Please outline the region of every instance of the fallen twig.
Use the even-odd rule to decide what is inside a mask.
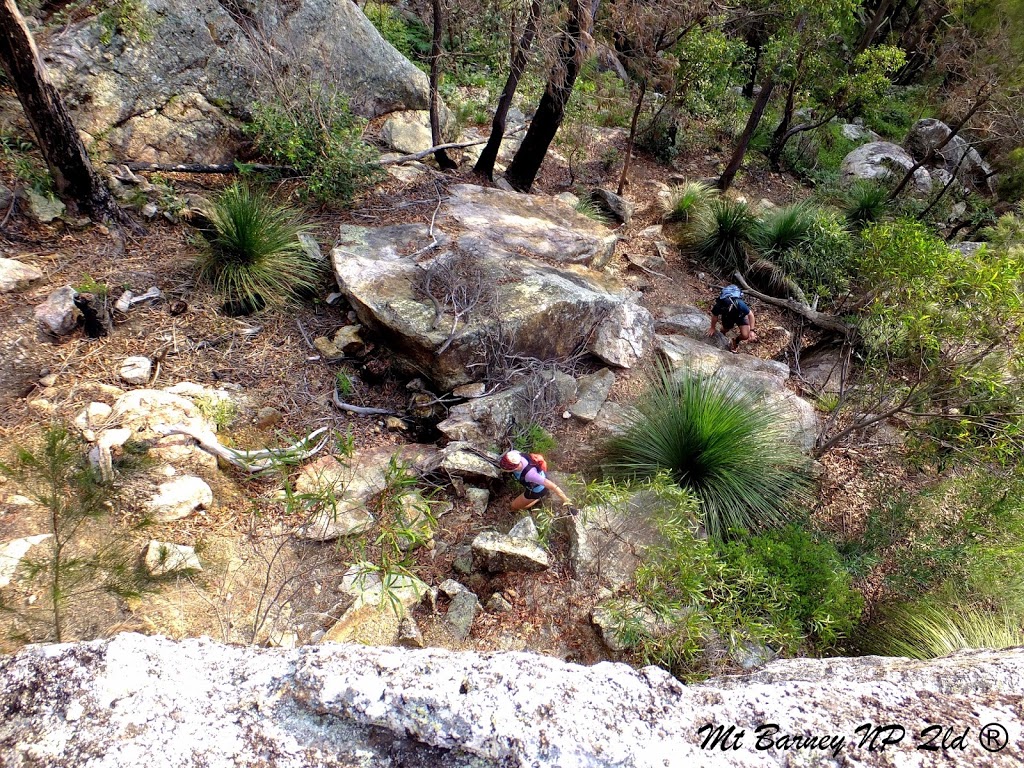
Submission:
[[[331,438],[326,426],[311,432],[308,436],[285,448],[244,451],[223,446],[212,431],[195,429],[182,424],[175,425],[157,425],[153,430],[159,434],[168,435],[181,434],[191,437],[196,440],[200,447],[212,454],[247,472],[256,473],[270,469],[283,462],[289,463],[302,461],[314,455],[324,448]],[[313,448],[305,448],[312,440],[320,438]]]
[[[395,416],[399,415],[397,412],[386,409],[356,406],[343,402],[335,388],[332,399],[334,405],[341,410],[362,416],[371,415],[386,415]]]

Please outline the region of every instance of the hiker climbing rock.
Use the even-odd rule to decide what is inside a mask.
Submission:
[[[509,450],[499,458],[499,465],[502,470],[512,472],[514,477],[525,487],[524,492],[513,501],[511,505],[513,512],[531,508],[551,490],[561,499],[563,505],[570,505],[570,500],[558,486],[546,477],[547,464],[540,454],[523,454],[515,450]]]
[[[753,312],[750,308],[742,299],[742,292],[737,286],[731,284],[723,288],[711,311],[712,319],[708,336],[714,336],[719,321],[721,321],[723,334],[731,330],[734,326],[738,328],[738,335],[730,341],[730,351],[736,355],[740,342],[745,341],[756,341],[757,336],[754,332],[755,317]]]

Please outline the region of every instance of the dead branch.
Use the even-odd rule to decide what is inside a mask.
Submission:
[[[808,305],[792,299],[781,299],[764,294],[751,288],[739,272],[735,272],[733,276],[735,281],[742,287],[745,292],[763,301],[789,310],[799,315],[818,327],[841,335],[846,338],[853,338],[856,334],[856,329],[828,314],[815,310]]]
[[[488,139],[481,139],[468,142],[459,142],[440,144],[418,152],[384,160],[379,161],[380,165],[384,166],[398,164],[420,160],[436,152],[451,149],[462,149],[487,143]],[[508,133],[502,138],[508,138],[523,130],[523,127]]]
[[[195,429],[182,424],[168,426],[160,424],[153,428],[156,433],[165,435],[182,434],[193,438],[206,451],[249,473],[256,473],[270,469],[283,461],[302,461],[314,455],[325,447],[330,438],[327,427],[322,427],[312,432],[305,438],[285,448],[248,451],[232,449],[222,445],[212,431]],[[311,448],[305,447],[318,438],[318,442]]]
[[[299,175],[295,169],[285,166],[248,163],[212,164],[189,163],[177,164],[166,164],[158,163],[109,161],[107,165],[115,165],[127,167],[131,171],[174,173],[217,174],[234,174],[244,171],[273,172],[291,175]]]
[[[339,393],[335,390],[332,397],[332,401],[335,406],[341,410],[362,416],[373,415],[383,415],[396,416],[400,414],[390,410],[378,408],[356,406],[346,403],[340,399]]]

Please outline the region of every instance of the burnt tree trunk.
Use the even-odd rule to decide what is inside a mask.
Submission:
[[[619,180],[617,190],[617,195],[622,195],[628,178],[629,169],[630,170],[639,117],[643,107],[647,88],[647,79],[645,78],[639,82],[639,92],[636,105],[633,112],[622,171]]]
[[[729,189],[742,163],[751,139],[761,120],[775,85],[772,75],[768,75],[763,82],[752,108],[750,115],[727,166],[719,180],[717,186],[723,192]]]
[[[443,0],[432,0],[433,18],[433,28],[430,57],[431,61],[429,83],[429,112],[433,146],[437,146],[443,143],[440,125],[440,101],[438,92],[442,51],[441,41],[444,30],[444,15]],[[434,156],[441,170],[450,170],[456,168],[457,164],[449,157],[446,151],[442,149],[435,152]]]
[[[124,216],[94,169],[77,131],[59,94],[50,81],[33,39],[14,0],[3,0],[0,10],[0,64],[7,73],[33,131],[58,192],[75,203],[95,221],[124,222]]]
[[[778,172],[780,169],[782,153],[789,137],[789,132],[792,122],[795,104],[795,94],[798,83],[797,76],[794,77],[789,86],[782,118],[772,137],[768,154],[769,163],[772,170]]]
[[[570,14],[565,30],[559,39],[555,63],[534,117],[521,145],[506,172],[506,178],[515,189],[526,192],[530,190],[551,142],[563,120],[565,107],[571,95],[585,52],[584,36],[589,37],[591,17],[590,3],[579,0],[570,0]]]
[[[532,0],[529,17],[518,46],[512,55],[510,71],[496,108],[489,139],[474,167],[474,172],[492,181],[494,165],[505,133],[507,116],[520,80],[529,59],[529,52],[536,34],[541,8],[541,0]]]

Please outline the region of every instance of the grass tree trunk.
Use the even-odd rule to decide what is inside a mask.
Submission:
[[[510,71],[496,108],[490,136],[474,168],[474,173],[491,180],[493,176],[493,169],[505,133],[507,116],[519,83],[529,59],[529,52],[535,37],[541,9],[541,0],[533,0],[530,7],[530,14],[518,46],[512,54]]]
[[[570,0],[570,15],[565,29],[559,39],[555,63],[534,117],[521,145],[506,172],[506,178],[514,188],[525,192],[530,190],[551,142],[563,120],[565,107],[571,95],[585,52],[584,36],[589,37],[591,14],[589,4],[581,0]]]
[[[445,22],[443,0],[432,0],[433,20],[433,28],[430,59],[431,63],[429,80],[430,120],[433,146],[438,146],[444,143],[440,125],[440,102],[439,93],[440,63],[443,51],[441,45]],[[442,170],[448,170],[456,168],[457,164],[448,156],[447,151],[442,149],[434,153],[435,159]]]
[[[773,77],[769,74],[762,83],[761,89],[756,98],[746,124],[731,158],[717,185],[720,190],[724,192],[730,188],[742,163],[752,137],[761,120],[775,85]]]
[[[58,192],[69,198],[95,220],[119,222],[124,219],[109,191],[95,171],[75,127],[59,94],[50,81],[33,39],[14,0],[4,0],[0,6],[0,64],[7,73],[35,135]]]
[[[647,86],[647,78],[640,80],[637,102],[633,112],[622,171],[619,180],[617,190],[617,195],[622,195],[628,178],[635,141],[639,116],[643,107]]]

